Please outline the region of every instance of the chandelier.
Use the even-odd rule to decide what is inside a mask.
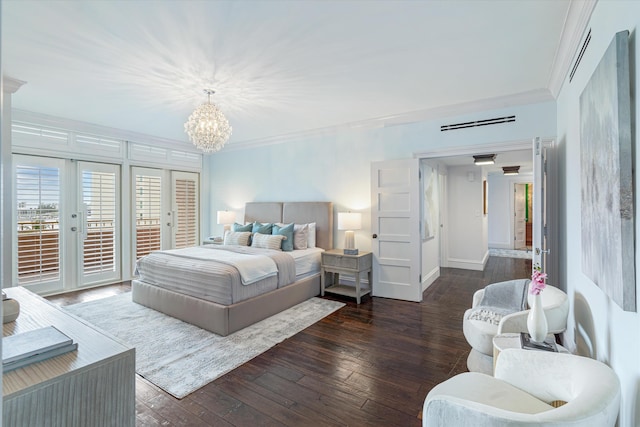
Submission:
[[[196,108],[185,123],[184,128],[192,143],[199,149],[207,153],[211,153],[219,151],[225,144],[231,135],[232,129],[227,119],[217,106],[210,103],[210,97],[215,92],[209,88],[204,90],[208,97],[207,102]]]

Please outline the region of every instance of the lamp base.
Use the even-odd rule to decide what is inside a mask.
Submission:
[[[358,249],[356,249],[355,240],[355,235],[354,231],[350,230],[349,230],[345,232],[344,249],[344,254],[351,255],[357,255],[358,253]]]

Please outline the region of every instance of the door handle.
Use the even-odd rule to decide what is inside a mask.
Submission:
[[[377,234],[374,233],[372,236],[372,238],[376,239],[378,237]]]
[[[549,254],[550,252],[550,250],[541,250],[540,248],[536,248],[536,255],[539,255],[543,253],[545,254]]]

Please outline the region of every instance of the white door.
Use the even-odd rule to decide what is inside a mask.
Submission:
[[[16,203],[15,226],[14,282],[38,293],[53,293],[85,286],[121,280],[120,263],[120,171],[118,165],[96,163],[28,156],[16,155],[14,159],[14,191]]]
[[[13,284],[24,286],[35,292],[50,293],[62,291],[65,283],[71,279],[65,275],[66,271],[63,267],[66,263],[65,250],[72,234],[66,223],[68,204],[63,202],[67,198],[68,186],[63,185],[68,163],[63,160],[30,156],[15,155],[13,166],[14,181],[13,186],[15,204],[14,231],[13,272]]]
[[[526,245],[526,205],[525,201],[526,185],[516,183],[514,186],[514,245],[513,249],[523,249]]]
[[[373,238],[372,242],[374,282],[372,288],[373,296],[420,302],[422,298],[421,285],[421,247],[420,226],[419,159],[406,159],[372,163],[371,196],[371,219]]]
[[[132,251],[135,255],[133,262],[155,250],[179,248],[199,245],[199,174],[190,172],[172,171],[148,168],[132,167],[132,202],[135,207],[132,211],[135,239],[132,239]]]
[[[117,281],[121,278],[120,265],[120,229],[120,165],[104,164],[88,162],[77,162],[77,202],[75,208],[76,217],[71,219],[71,230],[76,233],[78,247],[77,252],[80,256],[74,257],[78,262],[78,280],[79,286],[85,286]]]
[[[542,141],[540,137],[536,137],[533,141],[533,175],[534,179],[533,186],[533,217],[532,232],[533,243],[533,269],[538,265],[543,272],[547,272],[547,255],[549,252],[548,246],[547,221],[547,180],[547,159],[552,143]]]

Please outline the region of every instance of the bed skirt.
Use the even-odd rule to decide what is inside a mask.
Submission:
[[[320,294],[320,273],[304,278],[288,286],[227,306],[189,296],[154,286],[138,280],[132,280],[132,300],[137,303],[223,336],[230,334]]]

